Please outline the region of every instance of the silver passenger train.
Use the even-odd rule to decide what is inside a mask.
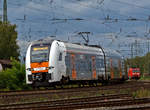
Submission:
[[[124,60],[120,54],[116,52],[107,50],[108,49],[104,49],[99,46],[80,45],[78,44],[68,43],[56,40],[46,41],[42,40],[44,41],[40,41],[32,42],[29,46],[27,50],[26,57],[26,83],[35,86],[49,86],[52,84],[69,82],[70,81],[99,81],[120,80],[124,80],[126,76],[125,72],[124,71]]]

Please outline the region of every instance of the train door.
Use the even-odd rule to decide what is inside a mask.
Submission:
[[[111,79],[114,79],[114,71],[112,61],[112,59],[110,59],[110,71]]]
[[[58,69],[59,67],[58,72],[59,75],[57,75],[61,78],[63,77],[61,76],[66,76],[65,63],[64,65],[65,60],[64,62],[64,56],[63,52],[60,52],[58,58]]]
[[[121,77],[122,77],[121,64],[121,62],[117,59],[113,58],[115,59],[110,59],[110,67],[111,79],[117,79]]]
[[[72,79],[76,80],[77,76],[77,74],[75,64],[75,54],[71,54],[71,69],[72,75]]]
[[[92,56],[92,79],[96,79],[96,63],[95,56]]]
[[[120,79],[122,77],[121,64],[120,60],[118,59],[114,59],[114,66],[113,64],[114,68],[114,76],[116,79]]]
[[[97,58],[95,59],[96,63],[96,76],[100,78],[101,77],[102,78],[103,77],[104,79],[105,75],[105,70],[104,57],[99,55],[95,57]]]
[[[118,60],[119,68],[120,78],[122,78],[122,67],[121,62],[122,61]]]
[[[82,55],[84,54],[78,54],[76,60],[75,59],[76,65],[77,79],[80,80],[91,80],[92,76],[92,61],[90,55],[84,55],[86,54]]]

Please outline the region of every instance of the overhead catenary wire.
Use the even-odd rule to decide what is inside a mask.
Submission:
[[[146,21],[146,19],[139,19],[131,17],[127,19],[118,19],[120,18],[115,19],[111,18],[111,19],[106,18],[102,19],[96,19],[98,20],[102,20],[115,22],[120,21]],[[83,20],[82,18],[76,19],[72,17],[73,18],[69,17],[71,18],[59,18],[61,19],[57,18],[51,19],[51,21],[54,20],[66,20],[64,21],[69,20],[78,20],[82,19]],[[33,7],[27,7],[25,8],[33,9],[37,11],[46,12],[44,13],[48,13],[51,11],[47,10],[43,10]],[[55,13],[57,13],[56,11]],[[88,20],[87,18],[86,20]],[[83,4],[82,3],[82,5],[83,5]],[[92,6],[92,8],[93,8],[93,7]],[[97,8],[96,7],[96,9],[97,9]],[[42,20],[42,19],[41,18],[41,20]],[[44,19],[43,18],[43,20],[44,20]],[[90,19],[89,20],[90,22]]]
[[[123,4],[133,6],[139,8],[146,9],[144,10],[149,10],[150,12],[150,8],[139,5],[134,4],[126,2],[125,2],[118,0],[111,0],[111,1]]]
[[[75,3],[80,5],[81,6],[89,8],[94,9],[95,11],[100,11],[98,9],[101,9],[102,10],[102,7],[103,5],[101,4],[101,7],[95,7],[95,6],[91,6],[81,3],[75,1],[75,0],[69,0]],[[113,12],[121,16],[123,16],[123,17],[130,17],[123,14],[117,12],[113,10],[110,11]],[[103,11],[105,11],[105,14],[106,12],[109,12],[110,10],[108,8],[107,9],[106,8],[105,9],[103,8]],[[103,1],[104,4],[104,1]],[[95,9],[96,9],[96,10]],[[105,16],[104,16],[105,17]]]
[[[47,19],[45,20],[52,21],[67,21],[65,22],[70,21],[74,21],[72,20],[77,21],[86,21],[84,20],[88,21],[91,21],[96,22],[94,21],[98,22],[103,20],[105,21],[101,24],[108,23],[112,23],[120,21],[147,21],[147,19],[140,19],[131,17],[129,18],[123,19],[117,18],[113,18],[109,17],[109,20],[107,17],[109,16],[106,17],[105,17],[101,19],[89,19],[85,18],[87,19],[83,18],[85,19],[79,18],[72,18],[74,17],[66,18],[57,18]],[[33,9],[34,8],[34,10],[41,11],[45,13],[48,13],[50,11],[48,10],[44,10],[40,9],[33,7],[28,7],[26,8]],[[38,21],[44,20],[43,21],[46,19],[41,19]],[[37,22],[39,22],[36,20],[31,20]],[[80,2],[76,2],[76,3],[80,3],[81,4]],[[85,5],[88,7],[90,6]],[[90,7],[93,8],[95,7]],[[96,9],[98,9],[97,7]],[[110,16],[112,15],[108,15]]]
[[[99,9],[99,8],[92,6],[86,5],[82,3],[78,2],[74,0],[70,0],[80,5],[90,8]],[[43,12],[48,13],[51,11],[47,10],[43,10],[33,7],[26,7],[32,9]],[[104,1],[105,0],[100,0],[103,2],[100,2],[100,6]],[[118,1],[121,2],[119,0],[112,0],[114,1]],[[146,8],[142,7],[143,8],[146,9],[150,9],[150,8]],[[36,2],[39,3],[41,2]],[[16,5],[17,5],[17,4],[16,3]],[[140,7],[140,8],[141,8],[141,7]]]
[[[69,13],[66,13],[62,14],[60,10],[60,13],[59,10],[53,10],[53,12],[54,12],[56,16],[49,16],[41,17],[37,19],[33,18],[29,15],[27,15],[26,24],[27,22],[32,23],[39,23],[41,21],[42,23],[49,22],[55,22],[59,23],[59,21],[62,22],[66,23],[67,22],[81,22],[90,21],[91,23],[96,22],[94,23],[99,23],[106,26],[107,29],[109,29],[109,31],[113,32],[113,24],[112,26],[110,25],[118,22],[149,22],[149,18],[147,16],[144,20],[144,18],[140,18],[126,15],[122,14],[121,14],[118,12],[114,10],[110,10],[104,7],[103,9],[103,5],[98,7],[96,6],[94,9],[94,5],[91,6],[87,4],[82,3],[79,1],[78,1],[75,3],[81,5],[79,6],[84,6],[88,8],[91,7],[91,9],[92,9],[99,13],[103,13],[102,14],[101,18],[93,18],[78,16],[77,17],[73,15],[74,16],[69,15]],[[42,9],[41,7],[41,9],[37,7],[27,6],[29,7],[25,7],[29,10],[40,12],[43,12],[40,14],[50,15],[51,10],[47,9]],[[113,14],[107,12],[110,11],[117,14],[117,12],[119,16],[118,17],[114,17]],[[68,8],[64,6],[59,6],[67,10]],[[30,31],[35,32],[36,32],[36,30],[31,29],[33,30]],[[49,25],[47,24],[49,23],[45,24],[43,25]],[[50,32],[48,31],[46,32],[45,33]],[[44,33],[44,30],[42,32]],[[40,30],[39,33],[41,33]],[[60,9],[62,8],[57,8]],[[33,3],[33,0],[32,1]],[[18,20],[19,22],[19,19]],[[37,31],[38,32],[38,29]]]

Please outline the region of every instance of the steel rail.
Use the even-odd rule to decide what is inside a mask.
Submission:
[[[74,103],[78,103],[90,101],[100,100],[100,101],[104,100],[102,101],[113,99],[120,99],[118,98],[125,99],[132,99],[131,95],[125,94],[114,94],[112,95],[106,95],[94,97],[82,98],[67,99],[63,100],[48,101],[45,101],[30,103],[16,104],[12,104],[0,105],[0,109],[8,108],[12,108],[11,109],[16,107],[19,108],[20,108],[20,105],[22,109],[22,105],[24,107],[29,106],[42,105],[46,106],[46,105],[50,106],[49,105],[53,106],[58,105],[67,104]]]
[[[118,97],[114,97],[112,99],[111,96],[107,97],[107,99],[104,95],[105,98],[94,97],[90,98],[86,98],[82,99],[83,98],[75,99],[64,100],[56,101],[44,102],[32,103],[28,104],[30,103],[23,105],[24,104],[18,105],[20,104],[12,105],[5,105],[5,108],[4,105],[0,107],[0,109],[34,109],[32,110],[38,109],[36,110],[41,109],[50,109],[48,110],[55,109],[64,109],[62,110],[69,109],[67,110],[72,109],[78,109],[85,108],[102,107],[108,107],[121,106],[130,105],[141,104],[145,104],[150,103],[150,98],[133,99],[132,98],[128,99],[126,98],[129,96],[122,96],[122,97],[118,95]]]
[[[16,91],[14,95],[14,93],[0,94],[0,100],[7,101],[7,102],[11,101],[9,102],[14,102],[14,100],[27,99],[29,100],[30,99],[37,97],[37,98],[40,97],[49,97],[53,95],[53,94],[62,95],[69,95],[67,96],[74,94],[72,93],[76,94],[83,93],[88,91],[88,93],[97,93],[97,91],[110,90],[120,91],[126,89],[131,89],[130,92],[137,90],[141,89],[140,88],[144,89],[142,88],[146,88],[150,89],[150,85],[148,83],[147,85],[139,84],[137,85],[134,84],[130,85],[126,85],[110,86],[97,87],[81,88],[77,89],[61,90],[50,90],[40,91],[24,92],[19,92],[18,94]]]

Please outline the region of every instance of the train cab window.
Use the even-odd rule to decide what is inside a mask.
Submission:
[[[62,53],[60,53],[59,56],[59,61],[62,61]]]
[[[32,46],[31,51],[31,62],[47,62],[49,59],[49,50],[50,46],[48,45],[44,45],[42,46],[38,45],[36,46]]]

